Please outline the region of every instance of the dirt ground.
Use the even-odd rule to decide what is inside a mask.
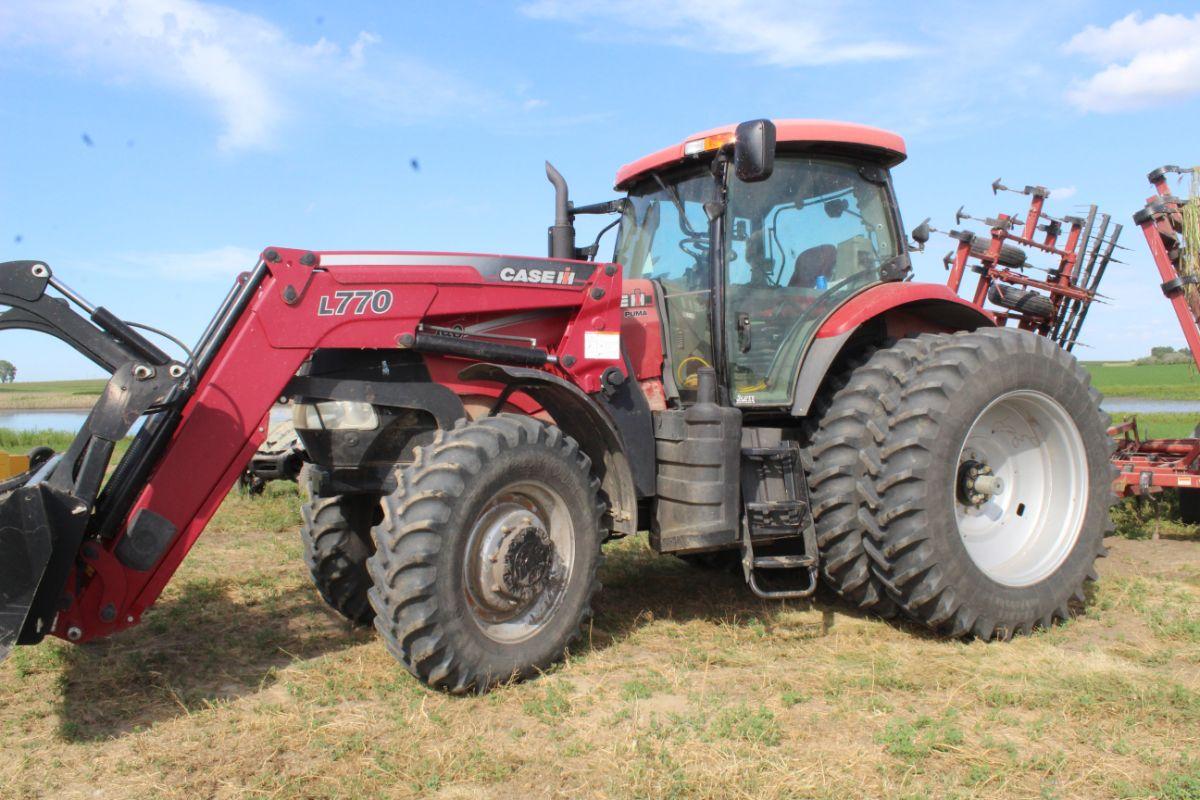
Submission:
[[[610,545],[596,618],[584,646],[551,674],[480,697],[453,698],[426,690],[391,660],[370,630],[351,630],[325,610],[308,583],[297,541],[294,491],[285,487],[258,501],[232,496],[143,625],[104,642],[78,647],[55,641],[19,650],[0,666],[0,798],[394,798],[687,797],[717,798],[968,797],[1200,797],[1200,536],[1140,542],[1114,538],[1087,613],[1065,625],[1002,645],[934,640],[918,629],[859,616],[832,602],[781,604],[756,600],[736,576],[707,572],[649,552],[643,538]]]

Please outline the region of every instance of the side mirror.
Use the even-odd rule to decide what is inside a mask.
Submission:
[[[831,218],[840,218],[849,208],[849,204],[847,200],[843,198],[838,198],[828,201],[824,205],[824,212]]]
[[[745,122],[738,125],[735,131],[734,162],[735,172],[738,179],[744,182],[758,182],[769,178],[772,173],[776,142],[776,127],[769,119],[759,119]]]
[[[911,237],[918,245],[918,251],[923,252],[925,244],[929,241],[931,231],[930,224],[930,218],[927,218],[912,230]]]

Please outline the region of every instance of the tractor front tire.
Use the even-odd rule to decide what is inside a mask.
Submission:
[[[376,625],[389,651],[424,684],[455,694],[484,692],[500,683],[535,676],[560,660],[591,614],[604,531],[598,481],[591,475],[591,464],[576,442],[556,427],[524,415],[500,414],[437,432],[432,443],[418,449],[413,462],[398,469],[396,490],[383,498],[383,520],[373,529],[378,548],[368,563],[374,584],[370,594]]]
[[[905,612],[945,636],[1006,639],[1068,618],[1073,604],[1083,605],[1085,582],[1098,580],[1094,561],[1106,553],[1102,539],[1111,526],[1108,509],[1113,501],[1108,416],[1099,409],[1100,396],[1077,361],[1047,338],[1012,328],[918,337],[928,345],[927,353],[900,377],[900,390],[889,404],[888,429],[881,448],[882,461],[877,483],[883,539],[876,555],[876,574]]]
[[[355,625],[366,625],[375,616],[367,597],[372,582],[365,563],[375,549],[370,532],[378,514],[379,502],[377,497],[366,495],[340,495],[329,497],[317,497],[309,483],[309,472],[306,468],[301,476],[307,496],[301,508],[302,519],[301,534],[306,565],[321,598],[334,610]]]

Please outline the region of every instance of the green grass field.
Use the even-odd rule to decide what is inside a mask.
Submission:
[[[53,430],[37,430],[19,431],[7,428],[0,428],[0,451],[16,455],[26,454],[33,448],[39,446],[48,446],[61,453],[66,450],[76,435],[70,432]],[[114,453],[115,459],[123,455],[132,440],[130,436],[115,444]]]
[[[0,410],[37,409],[90,408],[103,390],[107,379],[86,379],[84,380],[0,383]]]
[[[18,431],[6,428],[0,428],[0,451],[12,454],[25,454],[32,448],[38,446],[49,446],[60,452],[66,449],[74,438],[74,434],[65,431],[43,430]]]
[[[1190,438],[1200,419],[1200,413],[1163,413],[1157,412],[1129,414],[1117,412],[1111,415],[1113,424],[1117,424],[1127,417],[1136,416],[1139,432],[1142,438]]]
[[[1166,399],[1191,400],[1200,399],[1200,378],[1197,374],[1195,366],[1191,364],[1151,365],[1137,365],[1132,362],[1084,362],[1085,366],[1091,374],[1094,385],[1105,395],[1111,397],[1135,397],[1151,399]]]

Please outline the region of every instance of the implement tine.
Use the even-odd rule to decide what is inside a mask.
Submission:
[[[1086,221],[1077,245],[1076,255],[1070,279],[1071,285],[1078,285],[1079,276],[1087,257],[1088,245],[1092,237],[1092,232],[1098,208],[1094,204],[1089,206],[1089,210]],[[1064,343],[1081,304],[1081,300],[1065,303],[1056,319],[1050,333],[1051,338],[1065,347]]]
[[[1096,215],[1098,210],[1097,205],[1089,205],[1089,209],[1084,228],[1077,245],[1076,266],[1077,268],[1084,259],[1088,243],[1091,237]],[[1078,269],[1075,269],[1072,274],[1078,274]]]
[[[1114,227],[1111,238],[1092,279],[1089,289],[1094,296],[1107,267],[1112,260],[1112,252],[1123,229],[1122,225],[1118,223]],[[1075,345],[1075,341],[1081,330],[1084,321],[1090,308],[1090,305],[1082,309],[1071,331],[1066,349],[1070,352]]]
[[[1091,248],[1090,254],[1087,259],[1087,264],[1082,274],[1076,273],[1076,285],[1082,285],[1087,286],[1092,273],[1095,267],[1102,244],[1110,222],[1110,214],[1101,214],[1099,231],[1093,238],[1093,244]]]

